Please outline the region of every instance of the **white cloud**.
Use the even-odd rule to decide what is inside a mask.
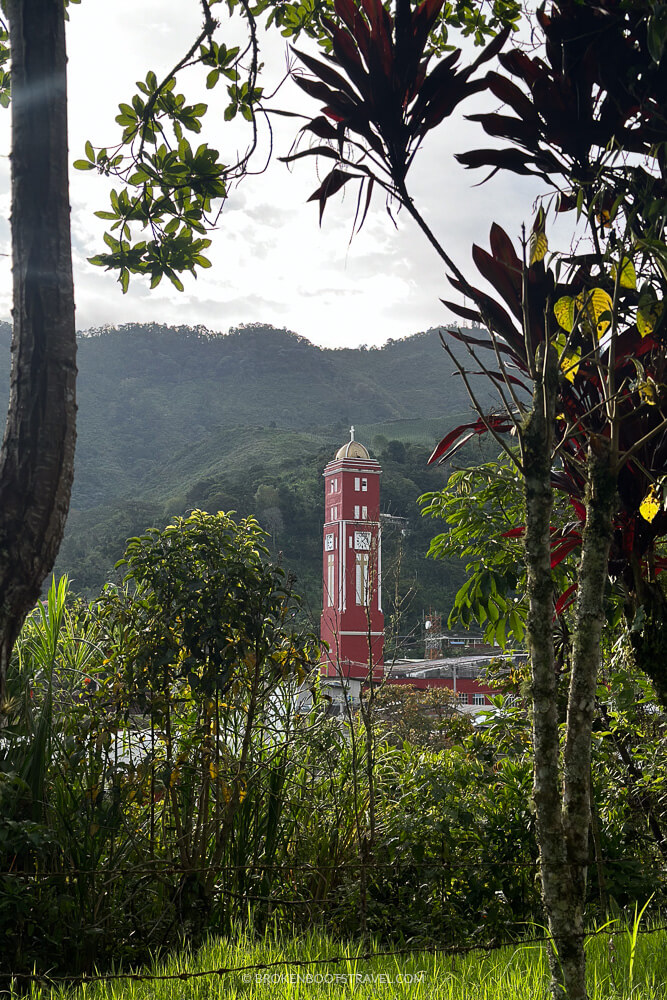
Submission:
[[[348,346],[362,343],[377,344],[440,324],[449,317],[438,299],[450,296],[444,266],[405,211],[398,214],[396,227],[377,196],[362,232],[349,242],[357,198],[350,184],[343,197],[328,203],[321,228],[318,224],[318,206],[305,200],[320,183],[312,160],[296,162],[291,171],[275,160],[264,174],[246,179],[231,197],[223,213],[209,254],[214,266],[195,281],[185,276],[186,293],[179,294],[165,281],[151,294],[143,281],[134,278],[128,295],[123,296],[114,276],[88,264],[85,258],[101,250],[104,225],[92,213],[104,205],[109,184],[92,172],[72,172],[71,193],[78,326],[82,328],[133,321],[202,324],[217,330],[239,323],[257,321],[286,326],[320,344]],[[131,96],[134,82],[152,68],[158,76],[167,72],[197,35],[200,5],[194,0],[114,0],[113,4],[90,3],[72,8],[68,31],[71,159],[80,158],[86,138],[96,145],[110,144],[119,132],[114,122],[118,102]],[[490,223],[495,218],[516,238],[522,221],[528,222],[536,184],[512,177],[497,177],[486,186],[472,188],[479,177],[465,171],[453,161],[453,153],[472,143],[488,144],[475,125],[446,123],[420,153],[411,180],[415,201],[453,258],[467,269],[473,240],[486,245]],[[245,142],[245,133],[222,125],[219,107],[207,124],[207,138],[229,158],[232,140]],[[266,62],[276,78],[284,71],[285,45],[276,33],[260,33]],[[292,119],[274,119],[276,154],[285,155],[300,124]],[[0,310],[9,314],[10,284],[8,258],[0,258]],[[296,103],[316,111],[290,83],[273,103],[284,106]],[[6,160],[0,161],[0,211],[8,215],[8,172]],[[0,223],[0,252],[6,252],[6,225]],[[6,144],[8,137],[7,115],[3,116],[1,139]]]

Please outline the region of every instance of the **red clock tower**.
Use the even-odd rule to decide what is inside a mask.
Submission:
[[[321,637],[323,644],[321,671],[325,677],[337,678],[349,688],[358,688],[371,669],[376,677],[382,674],[383,658],[384,618],[381,607],[380,467],[361,443],[355,440],[352,426],[349,442],[342,446],[324,470],[325,490],[325,519],[323,537],[323,610],[321,620]]]

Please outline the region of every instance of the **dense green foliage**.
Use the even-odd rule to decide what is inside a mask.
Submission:
[[[215,933],[289,931],[320,924],[340,939],[358,934],[361,914],[368,933],[380,943],[466,943],[522,937],[528,924],[542,922],[531,801],[530,729],[524,709],[499,696],[497,713],[481,727],[434,719],[430,702],[421,721],[413,698],[397,712],[394,693],[377,699],[371,739],[323,715],[316,683],[307,703],[295,695],[313,659],[311,637],[302,633],[289,581],[267,561],[257,523],[197,512],[162,532],[151,531],[128,544],[125,589],[109,588],[91,605],[68,600],[64,581],[51,589],[47,603],[27,621],[11,665],[9,724],[0,738],[0,931],[3,935],[2,972],[73,972],[120,961],[144,961],[157,950]],[[609,650],[608,673],[599,689],[594,773],[595,819],[588,903],[591,920],[628,911],[651,898],[654,914],[663,904],[664,829],[667,822],[663,789],[667,740],[662,719],[651,709],[650,690],[628,665],[626,643]],[[374,839],[367,838],[370,794],[376,811]],[[505,676],[505,690],[520,689]]]

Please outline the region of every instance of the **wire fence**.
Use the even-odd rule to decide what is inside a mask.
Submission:
[[[56,977],[35,973],[17,973],[10,978],[17,981],[47,983],[52,986],[65,985],[69,987],[122,980],[155,982],[181,980],[185,981],[210,977],[265,971],[278,968],[304,968],[327,965],[338,965],[352,961],[369,961],[385,957],[407,957],[413,955],[455,956],[481,952],[490,953],[510,948],[515,950],[547,944],[552,940],[551,935],[545,934],[526,939],[496,940],[465,945],[427,946],[365,951],[351,954],[339,953],[320,958],[302,959],[281,958],[272,961],[163,974],[131,971]],[[610,938],[629,933],[626,929],[610,930],[607,926],[595,930],[573,935],[587,940],[603,935]],[[653,934],[667,931],[667,923],[645,929],[642,934]]]
[[[493,869],[498,868],[539,870],[540,859],[476,859],[464,868],[453,864],[447,859],[436,858],[420,861],[409,857],[385,862],[374,860],[322,864],[310,862],[300,862],[228,864],[223,863],[215,866],[215,873],[219,875],[238,872],[258,873],[263,872],[299,872],[314,874],[329,872],[384,870],[393,871],[402,867],[411,870],[428,870],[439,869],[460,874],[475,868]],[[171,875],[193,875],[212,872],[212,865],[144,865],[117,867],[110,863],[108,868],[99,867],[86,869],[68,868],[57,871],[28,871],[16,869],[0,870],[0,877],[9,877],[25,879],[42,879],[83,877],[107,874],[111,871],[119,876],[132,875],[166,876]],[[667,859],[657,853],[648,855],[634,854],[628,857],[612,858],[588,858],[587,867],[638,864],[663,864],[667,873]],[[564,862],[562,868],[572,868],[571,864]]]
[[[280,968],[302,968],[339,965],[353,960],[366,962],[387,957],[408,957],[413,955],[454,956],[478,952],[489,953],[504,949],[519,949],[546,945],[551,940],[548,934],[525,936],[527,928],[539,926],[526,920],[497,927],[492,938],[465,943],[438,943],[331,954],[318,958],[287,958],[179,972],[124,971],[96,972],[55,976],[45,972],[8,972],[3,979],[19,984],[40,983],[49,987],[66,986],[70,987],[115,981],[161,981],[186,980],[264,972]],[[274,906],[306,907],[323,901],[309,897],[298,899],[236,891],[224,886],[224,876],[244,872],[250,876],[272,873],[316,875],[332,871],[385,875],[389,872],[400,876],[403,865],[394,861],[368,861],[323,865],[300,862],[276,864],[249,863],[241,865],[221,865],[215,868],[215,877],[223,882],[215,886],[215,892],[241,901],[245,904],[264,903]],[[130,875],[141,878],[178,877],[212,873],[211,865],[191,867],[171,864],[125,867],[112,871],[97,868],[32,872],[8,870],[0,873],[0,877],[15,879],[53,879],[100,878],[100,885],[105,885],[104,878]],[[651,863],[656,885],[667,885],[667,871],[661,871],[657,855],[634,854],[630,857],[591,859],[590,863],[606,866]],[[501,861],[477,859],[465,870],[519,869],[535,871],[539,866],[539,859],[517,859]],[[405,860],[405,868],[445,872],[451,875],[463,875],[460,865],[453,865],[446,860],[434,859],[422,861]],[[628,932],[623,929],[611,929],[609,924],[581,935],[587,940],[603,934],[611,938]],[[659,924],[642,932],[652,934],[667,930],[667,925]]]

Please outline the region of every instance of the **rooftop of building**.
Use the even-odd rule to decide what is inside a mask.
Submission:
[[[371,458],[366,447],[354,439],[355,430],[353,425],[350,430],[350,440],[340,448],[336,453],[334,460],[349,459],[362,459],[367,460]]]

